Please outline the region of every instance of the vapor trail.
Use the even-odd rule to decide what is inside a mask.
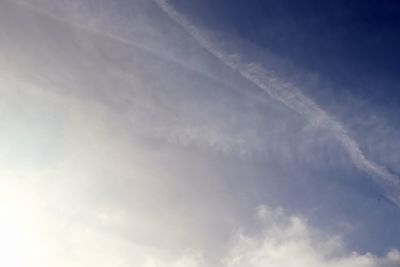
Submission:
[[[164,61],[169,62],[178,66],[184,69],[188,70],[212,81],[223,86],[238,89],[232,84],[222,80],[217,77],[198,68],[189,65],[182,61],[172,57],[165,55],[154,49],[149,48],[144,45],[127,38],[120,37],[120,36],[91,27],[86,26],[76,22],[72,22],[62,18],[54,16],[53,14],[44,11],[36,7],[32,4],[28,2],[24,1],[18,1],[6,0],[13,4],[16,4],[29,9],[33,12],[35,12],[40,15],[47,17],[64,24],[86,32],[112,40],[119,43],[142,51],[160,59]]]
[[[328,130],[335,136],[349,156],[357,168],[371,177],[384,191],[387,197],[400,207],[400,181],[399,176],[392,173],[382,166],[368,159],[361,150],[357,142],[350,137],[343,125],[323,109],[315,102],[306,96],[295,86],[281,79],[273,73],[254,63],[246,63],[239,55],[226,53],[217,43],[213,41],[203,32],[195,26],[184,16],[165,0],[153,0],[169,17],[184,29],[203,47],[229,67],[239,73],[246,79],[257,86],[272,97],[301,115],[316,127]]]

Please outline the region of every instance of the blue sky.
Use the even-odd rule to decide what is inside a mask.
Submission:
[[[117,266],[226,267],[297,266],[394,267],[400,264],[400,192],[398,94],[400,7],[393,1],[217,1],[145,0],[89,1],[10,0],[0,3],[0,119],[2,123],[0,165],[0,234],[7,237],[0,241],[0,262],[6,266]]]

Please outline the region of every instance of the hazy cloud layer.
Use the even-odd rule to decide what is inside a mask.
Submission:
[[[234,71],[199,44],[179,25],[175,23],[152,1],[4,1],[0,3],[0,116],[0,234],[0,266],[168,266],[174,267],[297,266],[357,267],[394,266],[399,265],[398,239],[400,220],[397,207],[385,199],[386,191],[369,182],[354,165],[370,174],[382,169],[377,162],[391,166],[397,162],[396,145],[396,125],[380,119],[382,114],[378,109],[376,118],[358,123],[354,113],[346,123],[349,133],[326,113],[310,114],[321,108],[301,94],[289,105],[281,104],[291,97],[292,84],[281,93],[282,80],[269,77],[266,82],[276,84],[275,94],[284,94],[283,98],[266,94],[251,82],[237,74],[237,70],[257,76],[266,74],[258,65],[234,64]],[[341,117],[352,112],[352,104],[330,103]],[[286,65],[272,55],[259,51],[261,60]],[[311,95],[320,84],[313,81],[304,81]],[[362,132],[373,129],[371,138]],[[321,97],[329,101],[329,91]],[[391,153],[382,156],[389,146]],[[292,67],[299,76],[303,72]],[[379,176],[389,173],[383,169]]]

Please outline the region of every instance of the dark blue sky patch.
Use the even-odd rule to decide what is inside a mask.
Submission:
[[[396,106],[399,100],[397,78],[400,65],[400,3],[393,1],[318,1],[314,0],[302,1],[285,0],[281,1],[245,1],[241,0],[231,1],[189,1],[173,0],[172,3],[181,11],[212,30],[231,34],[247,41],[261,49],[266,49],[299,66],[312,72],[317,72],[327,79],[334,81],[338,85],[336,91],[343,90],[361,95],[367,94],[376,101]],[[383,83],[385,88],[376,88]],[[385,89],[385,93],[380,92]]]

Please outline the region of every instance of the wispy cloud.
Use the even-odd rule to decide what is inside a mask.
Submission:
[[[55,20],[85,31],[101,36],[131,47],[135,49],[143,51],[161,59],[177,65],[199,75],[200,75],[223,86],[234,87],[234,84],[225,81],[218,78],[218,77],[199,68],[189,64],[183,60],[178,59],[177,57],[173,57],[156,49],[149,45],[133,39],[125,38],[104,27],[104,23],[100,20],[90,23],[88,18],[85,18],[84,15],[79,16],[79,12],[75,10],[70,12],[74,15],[72,19],[67,16],[58,16],[53,12],[49,11],[42,7],[36,7],[34,3],[23,0],[19,0],[15,2],[32,11],[44,16],[50,17]],[[79,10],[78,6],[76,9]]]
[[[392,173],[382,166],[377,163],[370,160],[366,157],[355,140],[348,134],[344,126],[337,120],[323,109],[315,102],[304,94],[294,85],[281,79],[271,71],[264,69],[261,65],[254,63],[247,63],[237,54],[230,54],[220,48],[220,46],[194,25],[183,15],[165,0],[154,0],[168,16],[182,27],[203,47],[229,67],[238,72],[242,76],[257,86],[262,90],[291,109],[304,117],[313,125],[318,128],[325,129],[335,136],[341,144],[357,168],[372,177],[374,181],[382,187],[386,194],[386,196],[400,207],[400,181],[398,175]]]

